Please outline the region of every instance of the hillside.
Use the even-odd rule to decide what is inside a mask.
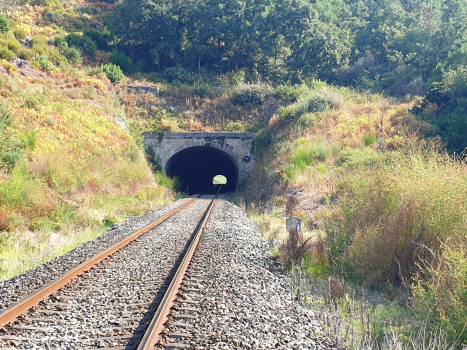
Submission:
[[[40,60],[22,61],[20,68],[4,59],[0,63],[0,279],[8,278],[61,254],[101,234],[115,223],[123,220],[132,215],[140,215],[172,200],[173,194],[169,188],[157,184],[156,179],[147,163],[142,149],[130,132],[124,109],[119,105],[118,91],[104,74],[92,76],[80,67],[75,68],[65,63],[55,63]],[[26,4],[11,16],[17,19],[16,25],[0,39],[6,41],[24,58],[36,51],[44,50],[48,55],[58,50],[47,44],[47,37],[37,32],[53,34],[59,28],[42,27],[39,20],[43,14],[44,9]],[[33,48],[22,48],[11,34],[20,31],[33,38]],[[160,180],[171,186],[171,181],[158,176]],[[43,62],[48,62],[49,66],[41,66]],[[141,138],[136,133],[136,140]]]
[[[423,349],[426,343],[446,339],[445,343],[436,345],[437,349],[459,348],[466,342],[465,255],[467,204],[467,167],[464,155],[450,155],[440,148],[440,139],[423,137],[424,133],[430,133],[433,126],[418,119],[411,113],[418,101],[400,101],[377,95],[364,95],[348,89],[333,87],[322,83],[302,92],[295,103],[280,109],[267,128],[256,135],[256,157],[259,161],[242,195],[237,198],[237,203],[250,213],[251,219],[259,221],[264,235],[274,246],[272,254],[289,267],[299,297],[302,292],[305,304],[320,311],[325,319],[332,316],[341,328],[330,328],[328,335],[337,337],[342,344],[358,349],[377,343],[384,349]],[[286,233],[285,218],[291,215],[299,217],[302,223],[302,233],[295,237]],[[359,336],[349,335],[349,329],[355,329]]]

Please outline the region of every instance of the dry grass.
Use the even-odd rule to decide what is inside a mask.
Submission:
[[[273,144],[260,154],[258,165],[250,176],[245,195],[247,202],[256,204],[256,213],[252,216],[262,224],[268,234],[272,234],[272,222],[284,220],[293,211],[307,222],[312,235],[302,239],[294,233],[283,242],[282,251],[273,250],[275,255],[294,265],[290,271],[293,290],[302,302],[319,310],[322,319],[328,327],[325,334],[340,344],[357,349],[454,349],[464,342],[465,308],[465,280],[459,276],[465,275],[465,257],[458,245],[465,240],[467,207],[465,162],[440,154],[436,140],[424,141],[422,136],[430,132],[429,126],[410,115],[411,103],[394,101],[380,96],[355,97],[351,92],[340,89],[344,97],[339,108],[303,114],[303,100],[299,100],[287,110],[280,110],[279,115],[271,119],[269,127],[262,135],[269,134]],[[364,297],[364,288],[355,293],[351,283],[379,288],[378,296]],[[299,201],[289,209],[286,198],[291,193]],[[303,242],[307,242],[307,251],[299,257]],[[327,281],[312,276],[328,276],[333,273]],[[444,258],[432,260],[440,254]],[[413,285],[417,294],[413,299]]]
[[[125,103],[127,115],[131,116],[132,121],[141,131],[180,132],[192,131],[207,132],[227,131],[234,132],[241,132],[255,127],[259,124],[266,124],[277,111],[281,101],[271,98],[259,106],[238,106],[233,103],[229,93],[224,93],[207,97],[197,97],[192,88],[184,85],[180,87],[164,84],[158,84],[161,90],[161,95],[159,99],[152,95],[138,95],[130,94],[123,90],[119,91],[119,98]],[[132,82],[139,84],[143,82]],[[171,92],[163,92],[169,90]]]
[[[15,110],[15,123],[13,131],[20,138],[26,138],[30,130],[34,130],[37,136],[34,146],[27,149],[24,158],[10,173],[2,171],[0,183],[0,230],[8,230],[12,235],[3,237],[4,246],[0,251],[0,258],[3,262],[0,277],[3,280],[65,252],[83,241],[101,234],[114,222],[123,220],[129,215],[140,215],[172,200],[174,194],[156,183],[143,155],[131,137],[115,120],[114,115],[122,115],[122,111],[115,105],[112,94],[100,94],[107,89],[108,80],[98,81],[78,71],[66,73],[51,73],[43,80],[26,79],[19,76],[10,79],[10,83],[0,87],[0,94],[6,96],[9,108]],[[46,237],[54,237],[52,242]]]
[[[311,250],[312,245],[310,240],[312,239],[310,238],[305,239],[303,233],[297,230],[297,227],[292,226],[289,231],[288,237],[284,243],[278,248],[281,254],[281,259],[285,262],[287,266],[292,266],[296,264],[301,256],[305,253]]]

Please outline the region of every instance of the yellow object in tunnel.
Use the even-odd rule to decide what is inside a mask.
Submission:
[[[227,183],[227,178],[225,176],[221,175],[216,175],[213,179],[213,184],[216,185],[226,185]]]

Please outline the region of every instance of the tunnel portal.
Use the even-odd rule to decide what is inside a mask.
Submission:
[[[227,179],[227,185],[223,185],[219,193],[235,192],[238,184],[238,175],[239,171],[236,163],[229,154],[218,149],[206,145],[187,148],[175,154],[167,161],[165,169],[168,176],[172,177],[177,176],[180,180],[180,190],[186,192],[186,186],[189,186],[189,194],[201,193],[210,194],[217,192],[218,186],[213,186],[213,178],[217,175],[224,175]]]

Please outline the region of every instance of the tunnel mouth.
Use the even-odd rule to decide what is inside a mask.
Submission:
[[[213,178],[217,175],[224,175],[227,179],[227,184],[221,186],[219,193],[235,192],[238,184],[238,167],[234,159],[227,153],[218,149],[207,146],[199,146],[187,148],[175,154],[167,161],[165,169],[168,176],[172,177],[177,176],[180,181],[180,191],[186,192],[188,185],[188,193],[191,195],[197,193],[211,194],[217,193],[219,189],[219,185],[213,185]]]

